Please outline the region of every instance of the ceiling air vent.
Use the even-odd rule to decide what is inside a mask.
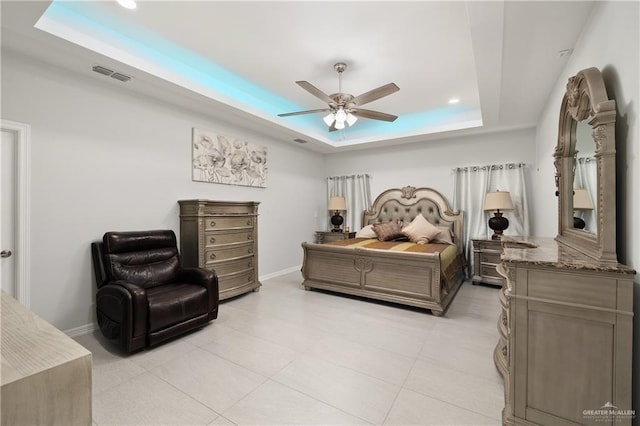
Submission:
[[[120,81],[125,82],[129,81],[131,78],[130,76],[120,73],[116,72],[111,75],[112,79],[113,78]]]
[[[97,65],[96,65],[92,67],[93,71],[107,76],[111,76],[114,72],[114,71],[104,67]]]
[[[112,77],[113,78],[122,82],[126,82],[130,80],[131,80],[132,77],[115,71],[99,65],[94,65],[92,68],[93,71],[103,75]]]
[[[308,143],[307,142],[307,141],[303,139],[297,138],[292,141],[302,144]]]
[[[560,57],[567,57],[572,55],[574,49],[572,48],[568,48],[570,49],[566,49],[558,51],[559,58]]]

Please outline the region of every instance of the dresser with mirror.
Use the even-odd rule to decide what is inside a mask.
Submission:
[[[554,155],[558,204],[558,234],[556,239],[529,237],[516,240],[502,239],[503,250],[498,271],[504,278],[500,296],[501,310],[498,322],[499,340],[494,352],[494,361],[505,380],[505,406],[502,414],[503,424],[512,425],[631,425],[633,306],[633,278],[636,271],[618,262],[616,247],[615,101],[608,98],[600,70],[588,67],[569,79],[560,110],[558,140]],[[578,162],[588,160],[593,167],[583,169]]]

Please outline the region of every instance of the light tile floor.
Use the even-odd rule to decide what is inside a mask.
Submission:
[[[496,327],[499,312],[498,289],[465,283],[443,317],[434,317],[427,311],[303,289],[301,275],[296,272],[263,282],[262,290],[221,303],[218,319],[202,329],[150,350],[126,356],[117,351],[96,332],[75,339],[93,353],[93,419],[95,425],[149,424],[154,425],[299,425],[305,424],[442,425],[499,425],[503,403],[503,382],[493,363],[492,353],[498,338]]]

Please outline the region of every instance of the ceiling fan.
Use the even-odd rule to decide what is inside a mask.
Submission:
[[[345,128],[345,124],[351,126],[357,121],[358,117],[391,122],[398,118],[394,115],[360,108],[360,106],[397,92],[400,88],[394,83],[389,83],[355,97],[353,95],[342,92],[342,74],[348,66],[344,63],[335,63],[334,68],[339,77],[339,91],[331,95],[328,95],[317,88],[307,81],[296,81],[297,84],[310,93],[328,104],[328,108],[310,110],[279,114],[280,117],[284,117],[323,112],[330,112],[323,119],[325,123],[329,126],[329,131],[341,130]]]

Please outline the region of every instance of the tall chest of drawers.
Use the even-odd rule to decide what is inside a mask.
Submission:
[[[232,297],[251,291],[257,291],[261,285],[258,278],[258,202],[219,201],[197,199],[178,201],[180,208],[180,248],[183,267],[199,267],[215,270],[218,276],[220,301]]]

